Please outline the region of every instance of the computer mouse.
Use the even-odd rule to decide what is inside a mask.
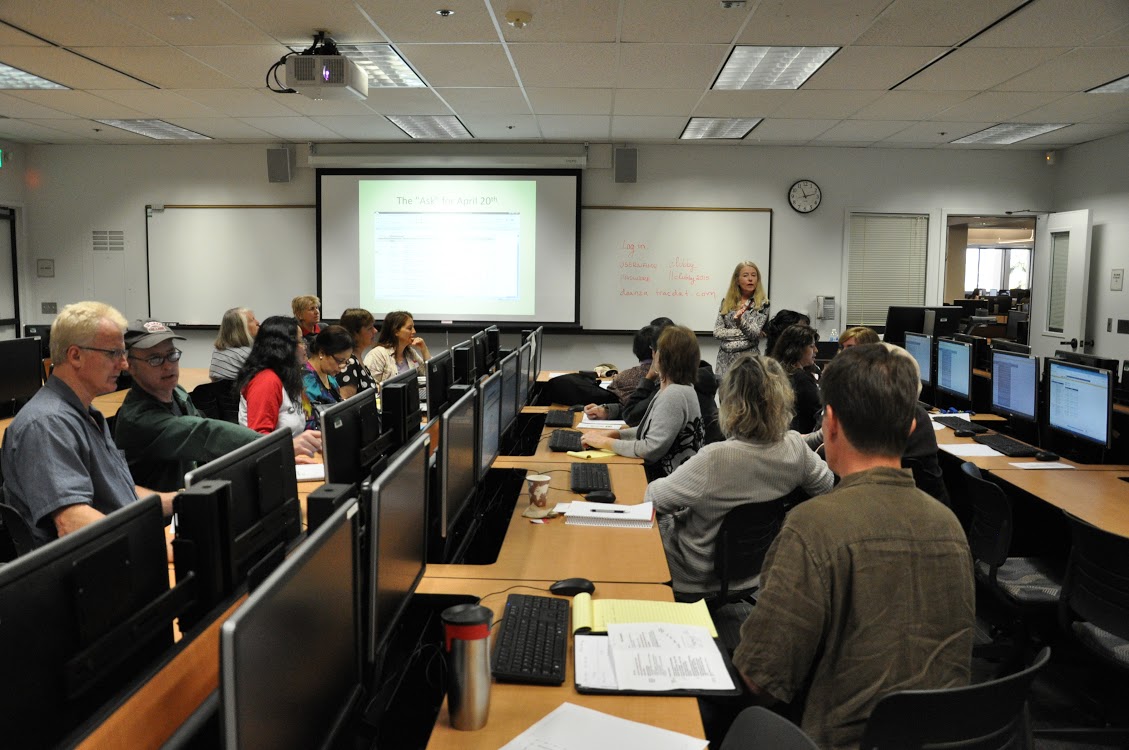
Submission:
[[[1038,461],[1055,461],[1059,459],[1059,457],[1055,452],[1041,450],[1036,452],[1034,457]]]
[[[954,436],[964,438],[970,438],[975,435],[974,431],[965,429],[958,430],[954,430]]]
[[[575,404],[569,407],[569,411],[574,412],[582,412],[585,408],[585,404]]]
[[[607,503],[613,503],[617,500],[615,494],[609,490],[593,490],[586,494],[585,499],[590,502]]]
[[[550,586],[549,591],[554,594],[565,596],[574,596],[579,593],[584,593],[593,594],[595,590],[593,582],[585,578],[576,577],[561,580],[554,583]]]

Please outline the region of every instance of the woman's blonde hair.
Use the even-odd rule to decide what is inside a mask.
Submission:
[[[757,272],[758,282],[753,295],[753,309],[760,309],[763,305],[767,296],[764,290],[765,284],[763,275],[757,265],[751,261],[742,261],[736,267],[732,275],[729,287],[722,304],[720,312],[725,314],[735,310],[740,303],[742,298],[738,282],[739,277],[743,269],[751,267]]]
[[[302,313],[313,308],[320,308],[321,304],[319,298],[314,295],[301,295],[292,299],[292,311],[295,317],[299,318]]]
[[[222,351],[228,349],[253,345],[253,338],[247,325],[247,314],[251,311],[244,307],[236,307],[226,311],[222,319],[218,335],[214,343],[215,348]]]
[[[795,396],[790,380],[779,363],[768,357],[745,355],[736,360],[723,377],[719,389],[719,425],[725,437],[766,442],[776,442],[782,439],[789,428],[794,415]]]
[[[98,330],[103,320],[108,320],[124,334],[128,324],[123,315],[110,305],[95,301],[82,301],[65,306],[58,314],[51,326],[50,343],[51,361],[53,365],[60,365],[65,361],[67,350],[72,346],[80,346],[89,345],[98,334]]]
[[[839,341],[840,345],[853,340],[856,345],[864,345],[868,344],[879,343],[880,339],[878,335],[873,329],[863,326],[857,326],[846,329],[839,337]]]

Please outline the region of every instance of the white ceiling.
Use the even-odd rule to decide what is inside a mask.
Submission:
[[[691,116],[766,118],[740,143],[845,147],[1056,149],[1129,131],[1129,94],[1086,94],[1086,90],[1129,74],[1129,0],[748,0],[744,8],[723,9],[717,0],[98,0],[5,0],[0,5],[0,61],[68,86],[70,91],[0,91],[0,139],[30,143],[154,143],[150,139],[97,123],[96,119],[159,118],[223,142],[253,143],[410,140],[383,116],[393,114],[457,115],[477,140],[674,143]],[[429,89],[372,90],[367,102],[319,101],[267,91],[266,70],[289,51],[308,48],[317,29],[325,29],[339,43],[391,43],[428,85]],[[713,81],[735,44],[841,46],[841,50],[798,91],[710,91]],[[1070,126],[1008,147],[952,145],[948,142],[1001,122],[1066,123]],[[503,18],[509,10],[529,11],[534,20],[522,30],[509,27]],[[446,19],[435,14],[440,7],[455,11]]]

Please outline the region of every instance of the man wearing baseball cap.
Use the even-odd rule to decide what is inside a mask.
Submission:
[[[261,437],[258,433],[240,425],[205,417],[193,405],[187,392],[179,384],[179,361],[182,354],[173,342],[184,339],[162,322],[154,320],[135,320],[128,327],[124,335],[133,384],[116,416],[114,434],[117,445],[124,451],[135,482],[161,490],[175,490],[183,487],[185,473]],[[308,456],[321,449],[317,433],[304,433],[295,440],[295,454]]]

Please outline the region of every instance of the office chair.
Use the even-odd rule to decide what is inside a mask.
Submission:
[[[239,398],[235,390],[235,381],[221,380],[213,382],[201,384],[195,387],[190,395],[193,405],[207,417],[226,421],[238,424],[238,410]]]
[[[734,721],[722,742],[720,750],[818,750],[818,746],[798,727],[783,717],[761,706],[753,706],[743,710]]]
[[[1013,647],[1002,650],[997,642],[993,648],[976,648],[978,655],[1007,655],[1016,660],[1028,646],[1031,639],[1026,617],[1052,613],[1056,609],[1061,587],[1061,576],[1048,562],[1038,558],[1007,556],[1011,546],[1013,527],[1011,502],[1001,487],[983,478],[978,468],[969,461],[960,466],[967,496],[972,506],[972,518],[967,532],[977,584],[1005,608],[1008,622],[996,624],[1013,637]]]
[[[911,469],[916,486],[948,507],[951,507],[949,496],[939,466],[936,473],[931,472],[920,459],[909,457],[902,457],[901,462],[902,468]]]
[[[0,519],[3,529],[11,541],[16,556],[21,556],[30,552],[35,548],[34,539],[30,528],[23,516],[13,507],[5,503],[0,503]]]
[[[781,528],[786,510],[786,496],[767,502],[754,502],[738,506],[729,511],[722,521],[715,543],[715,571],[719,581],[719,591],[706,602],[713,608],[740,601],[752,602],[752,597],[759,586],[730,590],[733,582],[746,580],[759,574],[766,553]]]
[[[881,698],[868,719],[859,750],[927,750],[931,749],[960,750],[1025,750],[1032,747],[1025,700],[1033,680],[1050,659],[1050,647],[1044,647],[1027,668],[1007,676],[965,687],[930,690],[910,690],[893,692]]]

